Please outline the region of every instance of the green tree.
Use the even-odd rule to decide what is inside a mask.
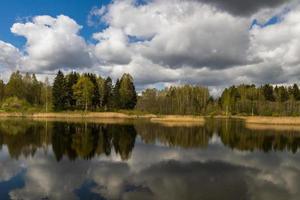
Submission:
[[[96,108],[100,107],[101,99],[100,93],[99,86],[97,82],[97,78],[95,74],[89,73],[85,75],[89,78],[93,85],[92,100],[92,104],[91,104],[93,108],[94,109],[98,109]]]
[[[4,84],[3,80],[0,80],[0,103],[5,97],[5,82]]]
[[[121,79],[120,82],[120,100],[121,108],[124,109],[133,109],[135,106],[137,102],[137,95],[135,89],[134,83],[133,82],[133,78],[129,75],[131,74],[124,74]]]
[[[66,83],[64,75],[61,71],[58,71],[57,75],[54,80],[52,91],[52,102],[54,110],[59,111],[59,110],[63,110],[66,108],[67,102],[67,98]]]
[[[263,93],[265,100],[270,101],[275,101],[275,99],[273,91],[273,87],[271,85],[267,84],[262,87]]]
[[[41,99],[42,91],[42,83],[39,81],[37,79],[35,75],[36,74],[32,74],[32,81],[31,88],[32,98],[32,102],[30,102],[34,105],[40,105],[42,101]]]
[[[89,106],[92,104],[92,95],[94,90],[94,86],[93,84],[88,77],[84,76],[81,76],[78,81],[73,87],[73,91],[78,105],[82,106],[83,104],[86,112],[87,111]]]
[[[105,109],[106,110],[110,108],[111,107],[112,99],[112,79],[109,77],[108,76],[104,83],[103,94],[102,105]]]
[[[293,96],[296,101],[299,101],[300,99],[300,92],[299,88],[297,84],[294,84],[292,88],[292,92],[291,90]]]
[[[24,84],[22,78],[22,76],[19,71],[17,71],[12,73],[8,82],[5,89],[5,96],[7,97],[11,97],[15,96],[19,98],[20,99],[24,99],[25,97],[25,91]]]
[[[66,99],[68,107],[72,109],[76,106],[76,101],[75,97],[73,93],[73,87],[77,82],[80,76],[77,72],[72,72],[68,74],[67,74],[65,78],[66,80]]]

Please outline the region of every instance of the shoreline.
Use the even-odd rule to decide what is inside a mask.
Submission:
[[[66,112],[60,112],[38,113],[31,113],[9,112],[0,112],[0,118],[17,118],[40,119],[79,119],[81,120],[86,119],[90,120],[95,119],[100,120],[110,119],[121,120],[136,120],[141,119],[148,120],[154,123],[173,123],[174,125],[177,123],[200,123],[204,124],[206,120],[210,118],[215,119],[232,119],[243,120],[247,124],[273,125],[300,125],[300,116],[295,117],[287,116],[274,117],[270,116],[228,116],[221,116],[221,115],[210,117],[212,116],[205,116],[183,115],[166,115],[144,114],[129,114],[121,112]]]
[[[144,114],[128,114],[120,112],[87,112],[89,113],[81,112],[63,112],[35,113],[20,113],[16,112],[14,113],[4,112],[0,113],[0,118],[16,118],[39,119],[66,119],[89,120],[93,119],[97,120],[101,119],[102,120],[107,120],[111,119],[118,120],[148,120],[155,123],[162,123],[166,122],[175,123],[179,122],[190,123],[205,123],[205,116],[178,115],[166,115]]]

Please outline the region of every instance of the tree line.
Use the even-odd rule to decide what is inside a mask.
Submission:
[[[131,110],[133,109],[147,113],[160,114],[197,115],[260,115],[275,115],[290,116],[299,115],[300,111],[300,91],[299,86],[295,84],[288,86],[275,86],[268,84],[260,86],[243,84],[226,88],[219,97],[213,98],[209,92],[208,88],[195,85],[172,86],[160,90],[156,89],[146,89],[138,97],[135,87],[133,77],[129,74],[124,74],[114,82],[110,77],[104,78],[92,73],[87,73],[81,74],[74,71],[64,75],[63,71],[58,71],[51,86],[47,79],[43,82],[39,81],[34,74],[22,74],[18,71],[11,74],[8,82],[0,81],[0,101],[2,110],[11,111],[20,111],[24,108],[60,111],[68,110],[103,111]]]
[[[221,96],[218,100],[218,104],[222,110],[227,114],[234,114],[257,115],[300,115],[300,92],[299,88],[297,84],[290,86],[273,86],[269,84],[265,84],[265,85],[258,87],[254,85],[245,85],[233,86],[225,89]]]
[[[74,72],[69,73],[65,76],[60,70],[55,78],[52,89],[52,102],[54,111],[69,110],[74,110],[79,109],[86,110],[105,110],[132,109],[135,107],[137,100],[137,95],[134,84],[133,79],[130,74],[123,74],[121,78],[116,80],[115,84],[113,84],[112,79],[108,76],[106,79],[91,73],[81,74]]]
[[[104,78],[95,74],[91,73],[80,74],[76,72],[72,72],[64,75],[62,71],[59,71],[54,79],[53,85],[50,85],[48,79],[43,82],[39,81],[34,74],[27,73],[23,75],[19,71],[12,73],[7,83],[0,79],[0,98],[1,108],[4,110],[11,111],[35,108],[58,111],[69,110],[102,111],[125,109],[132,109],[135,107],[137,100],[137,95],[133,79],[130,74],[123,74],[121,78],[114,83],[110,77]]]
[[[273,115],[280,115],[284,116],[295,115],[300,115],[300,91],[297,84],[290,86],[275,86],[267,84],[261,86],[241,84],[243,85],[233,86],[224,89],[220,97],[214,98],[209,94],[209,90],[205,87],[188,85],[180,86],[173,86],[162,90],[150,89],[145,90],[139,98],[136,109],[157,114],[168,114],[215,115],[219,114],[220,115],[264,115],[268,116]]]

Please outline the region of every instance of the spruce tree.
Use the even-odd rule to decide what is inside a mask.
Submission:
[[[295,100],[298,101],[300,100],[300,92],[299,88],[297,84],[294,84],[292,88],[292,94]]]
[[[273,86],[272,86],[268,84],[264,85],[262,88],[263,94],[265,98],[265,100],[270,101],[275,101],[275,99],[273,91]]]
[[[110,108],[111,107],[112,93],[112,79],[109,77],[105,80],[104,85],[103,95],[102,104],[104,105],[102,105],[105,109],[106,110]]]
[[[124,109],[133,109],[135,106],[137,102],[137,95],[135,89],[134,82],[133,84],[133,79],[130,74],[124,74],[121,79],[120,82],[120,100],[121,108]]]
[[[66,84],[66,98],[67,104],[69,108],[74,109],[76,105],[76,100],[73,93],[73,87],[77,82],[79,78],[80,75],[76,72],[72,72],[65,76]]]
[[[2,79],[1,81],[0,79],[0,102],[4,99],[5,95],[5,84]]]
[[[67,98],[66,83],[64,75],[61,71],[58,71],[57,75],[54,80],[52,91],[52,97],[53,109],[57,111],[65,109],[67,104]]]

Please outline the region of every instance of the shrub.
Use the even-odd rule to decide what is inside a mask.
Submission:
[[[24,111],[29,108],[29,103],[27,101],[20,99],[16,97],[8,97],[10,98],[6,98],[3,102],[1,108],[6,111]]]

